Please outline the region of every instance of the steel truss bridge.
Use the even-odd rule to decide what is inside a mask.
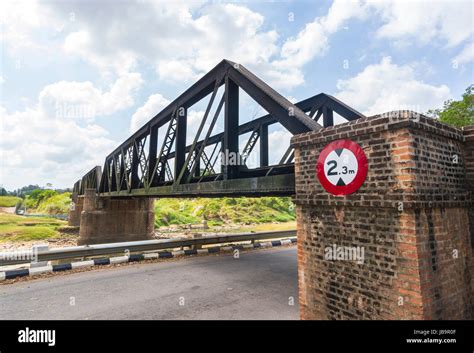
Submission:
[[[294,194],[294,157],[292,147],[288,147],[277,165],[269,165],[269,125],[280,124],[293,135],[321,129],[334,124],[334,112],[349,121],[362,118],[361,114],[330,95],[322,93],[293,104],[244,67],[228,60],[223,60],[215,67],[150,120],[106,157],[103,167],[98,166],[93,168],[74,184],[73,196],[84,195],[85,189],[94,188],[100,196],[115,197],[143,196],[148,197],[198,197],[288,195]],[[270,114],[239,124],[239,87]],[[187,143],[188,111],[192,106],[207,99],[208,103],[196,133],[192,138],[192,143]],[[259,166],[252,168],[248,167],[246,162],[257,144],[259,144]],[[212,134],[223,109],[224,131]],[[239,147],[239,135],[250,134],[242,150]]]

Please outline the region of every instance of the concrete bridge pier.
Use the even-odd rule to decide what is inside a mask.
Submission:
[[[153,199],[145,197],[139,198],[122,198],[98,197],[95,189],[86,189],[83,204],[83,208],[80,218],[80,228],[78,245],[133,241],[153,239],[154,231],[154,214]]]
[[[78,227],[80,226],[80,222],[81,214],[83,209],[84,197],[82,196],[77,196],[76,194],[75,198],[73,198],[71,206],[69,210],[68,219],[68,225],[71,226]]]

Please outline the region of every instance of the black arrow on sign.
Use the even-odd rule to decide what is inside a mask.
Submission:
[[[346,185],[342,179],[343,178],[340,178],[337,183],[336,186],[345,186]]]

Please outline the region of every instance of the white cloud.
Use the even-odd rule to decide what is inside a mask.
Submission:
[[[56,187],[69,187],[76,181],[70,178],[78,178],[93,166],[102,164],[104,157],[117,144],[108,137],[107,130],[92,122],[97,115],[108,115],[133,105],[133,94],[143,82],[139,73],[128,73],[121,76],[105,91],[96,87],[90,82],[75,82],[61,81],[45,86],[40,92],[36,103],[21,111],[7,112],[5,108],[0,107],[0,124],[1,128],[0,155],[2,162],[2,172],[0,176],[0,183],[9,188],[35,183],[44,184],[51,181]]]
[[[322,25],[325,30],[329,33],[333,33],[339,30],[348,20],[353,18],[364,19],[368,16],[368,6],[359,0],[335,0],[332,4],[330,8],[326,17],[321,20]]]
[[[316,56],[321,56],[325,55],[329,47],[328,44],[328,39],[324,28],[318,20],[307,24],[303,30],[299,32],[295,38],[291,38],[284,43],[281,51],[281,55],[286,65],[290,66],[292,65],[301,66],[313,59]]]
[[[149,97],[144,105],[138,108],[132,117],[130,125],[130,132],[133,133],[139,129],[143,125],[147,122],[168,105],[171,102],[160,94],[154,94]]]
[[[0,1],[0,25],[2,28],[2,33],[0,40],[10,52],[17,56],[27,51],[32,49],[36,51],[50,51],[52,46],[52,41],[47,45],[41,35],[40,30],[47,29],[56,33],[62,29],[57,18],[49,8],[40,5],[38,1]],[[51,39],[52,35],[47,37]]]
[[[337,85],[338,91],[336,97],[367,115],[372,115],[394,110],[409,109],[423,113],[430,109],[436,108],[440,107],[445,100],[451,98],[450,89],[445,85],[436,86],[425,83],[416,78],[415,72],[411,66],[407,65],[400,66],[393,64],[390,57],[384,57],[380,63],[369,65],[362,71],[352,78],[345,80],[339,80]]]
[[[78,55],[87,61],[105,70],[113,68],[117,70],[124,67],[131,69],[139,60],[153,66],[161,79],[180,83],[193,81],[205,73],[223,59],[227,58],[244,64],[257,65],[271,71],[270,57],[278,52],[277,42],[278,36],[275,30],[263,31],[264,17],[243,6],[228,4],[210,4],[201,7],[201,3],[178,3],[147,2],[138,4],[126,3],[102,3],[103,11],[95,11],[91,3],[77,5],[76,10],[77,16],[80,20],[79,29],[66,37],[64,48],[67,53]],[[61,13],[69,10],[60,3],[51,3],[55,11]],[[133,13],[135,16],[124,16],[125,13]],[[103,12],[108,13],[104,18]],[[199,9],[199,14],[194,10]]]
[[[270,152],[269,157],[269,163],[270,165],[274,164],[278,164],[281,159],[288,148],[290,144],[290,140],[293,135],[287,130],[280,129],[269,133],[268,137],[269,149]]]
[[[188,60],[165,60],[161,61],[160,59],[156,65],[156,70],[159,76],[164,79],[168,81],[175,82],[180,82],[184,79],[188,81],[196,81],[199,77],[193,69],[193,64],[188,62]]]
[[[468,63],[474,60],[474,42],[467,44],[458,55],[455,56],[453,60],[453,64],[455,63],[459,65]]]
[[[274,29],[267,29],[264,16],[242,5],[195,2],[142,2],[138,4],[131,2],[105,2],[99,3],[75,1],[67,2],[34,3],[34,8],[38,9],[38,14],[46,14],[39,19],[30,10],[31,19],[27,19],[26,29],[22,30],[22,18],[18,17],[15,23],[9,20],[7,30],[12,37],[19,38],[15,33],[19,32],[32,43],[45,43],[42,37],[32,40],[38,28],[54,29],[53,36],[56,44],[62,43],[63,55],[78,56],[87,62],[99,68],[102,75],[123,74],[135,70],[138,64],[144,63],[154,68],[161,79],[178,83],[194,81],[225,58],[238,62],[257,72],[274,87],[290,89],[304,82],[303,66],[316,57],[325,55],[329,47],[328,36],[335,32],[351,17],[363,17],[365,10],[358,2],[349,4],[339,1],[333,4],[326,17],[319,17],[304,26],[299,33],[280,44],[279,33]],[[8,41],[13,48],[15,40]],[[53,20],[46,22],[43,17]]]
[[[73,32],[66,37],[62,48],[67,55],[76,55],[82,58],[86,61],[98,67],[104,76],[118,73],[119,76],[127,73],[135,68],[137,60],[137,55],[131,51],[125,48],[121,48],[114,53],[104,55],[101,48],[96,48],[101,44],[96,40],[102,40],[107,42],[108,38],[96,38],[97,34],[84,30]]]
[[[49,115],[61,116],[67,118],[92,120],[97,116],[103,116],[111,114],[134,105],[133,94],[142,86],[143,82],[140,73],[126,73],[118,78],[110,87],[108,91],[103,92],[101,89],[97,88],[89,81],[82,82],[68,81],[61,81],[45,86],[39,94],[39,104],[42,110]]]
[[[382,24],[375,32],[380,39],[390,39],[396,48],[405,47],[414,41],[424,44],[438,42],[447,46],[456,46],[472,36],[472,5],[470,1],[356,1],[334,0],[325,16],[316,17],[313,21],[304,25],[297,34],[282,41],[276,29],[267,29],[264,16],[242,5],[206,3],[202,1],[184,2],[103,2],[99,3],[78,1],[41,3],[33,2],[22,2],[18,5],[3,5],[5,26],[4,41],[12,48],[19,46],[41,46],[48,49],[51,41],[46,44],[43,38],[54,39],[55,45],[63,40],[62,48],[65,54],[78,56],[99,68],[103,76],[112,73],[122,74],[134,70],[138,63],[146,63],[155,69],[160,78],[174,82],[191,82],[205,73],[222,59],[227,58],[245,65],[257,72],[274,87],[290,89],[304,83],[303,67],[314,59],[328,53],[330,36],[341,29],[351,19],[366,19],[379,20]],[[37,29],[51,29],[47,36]]]
[[[199,111],[193,110],[189,110],[187,114],[187,129],[186,144],[192,144],[197,134],[199,128],[202,122],[205,112],[200,110]],[[199,137],[198,140],[202,140],[205,136],[210,127],[210,121],[213,116],[211,112],[208,116],[207,120]],[[216,129],[212,130],[215,134]]]
[[[363,19],[367,14],[367,8],[358,1],[352,1],[336,0],[330,7],[326,16],[318,17],[313,21],[306,24],[304,28],[294,37],[288,38],[283,45],[281,49],[281,60],[275,60],[272,64],[273,67],[291,74],[284,78],[286,83],[291,82],[292,87],[304,83],[304,77],[302,71],[302,67],[312,61],[314,58],[326,55],[329,49],[329,37],[343,27],[349,19],[354,18]],[[282,87],[285,82],[281,82]]]
[[[370,5],[377,13],[381,15],[381,19],[384,23],[377,31],[378,37],[383,38],[395,39],[407,37],[422,44],[426,44],[431,42],[440,40],[448,46],[455,46],[472,37],[474,30],[472,25],[473,17],[473,6],[471,0],[461,1],[442,0],[438,1],[416,0],[409,1],[371,1]]]
[[[109,138],[106,130],[99,126],[91,123],[81,126],[71,119],[59,119],[49,115],[38,106],[9,114],[4,108],[0,108],[0,121],[2,137],[0,144],[0,158],[2,162],[0,181],[8,190],[33,183],[43,185],[48,182],[52,182],[56,187],[72,187],[73,183],[93,166],[102,164],[105,155],[117,144]]]

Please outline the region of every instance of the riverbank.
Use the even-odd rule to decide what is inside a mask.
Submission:
[[[69,227],[66,221],[50,217],[29,217],[7,214],[0,214],[0,251],[6,251],[14,249],[19,249],[30,248],[34,245],[48,244],[50,248],[55,248],[73,246],[77,246],[78,232],[78,227]],[[158,227],[155,231],[155,238],[158,239],[193,237],[197,234],[206,235],[224,233],[256,232],[267,231],[287,230],[296,229],[296,221],[289,221],[287,222],[271,222],[255,224],[227,224],[206,226],[201,223],[197,224],[185,224],[164,226]]]

